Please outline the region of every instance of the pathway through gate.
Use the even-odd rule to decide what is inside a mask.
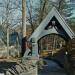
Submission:
[[[63,68],[62,68],[56,63],[50,60],[44,60],[47,62],[47,66],[43,66],[43,68],[37,72],[39,72],[39,75],[66,75],[66,74]]]

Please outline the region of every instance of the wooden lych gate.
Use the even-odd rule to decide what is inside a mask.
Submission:
[[[75,35],[71,29],[67,24],[63,17],[62,17],[55,7],[52,8],[52,9],[46,17],[37,28],[33,33],[29,39],[28,38],[29,43],[30,41],[32,45],[32,53],[31,57],[32,57],[36,58],[35,57],[39,58],[39,54],[38,51],[39,49],[38,44],[38,40],[42,38],[44,36],[52,34],[55,34],[63,38],[66,42],[67,48],[66,48],[70,57],[68,58],[72,59],[69,61],[73,63],[75,60],[74,61],[75,57],[75,39],[73,39],[75,36]],[[28,56],[27,52],[28,54],[29,52],[29,50],[26,50],[25,56]],[[67,64],[67,62],[63,62],[63,64]],[[67,66],[66,68],[67,70],[69,66]],[[74,64],[73,67],[75,66]],[[69,73],[69,70],[68,71]]]
[[[55,34],[61,37],[67,42],[72,39],[73,39],[75,35],[71,29],[67,24],[65,20],[63,18],[59,13],[55,7],[52,8],[52,9],[46,17],[37,28],[33,33],[29,39],[27,40],[30,41],[32,44],[32,56],[34,57],[38,57],[39,54],[38,53],[39,48],[38,47],[38,40],[42,38],[44,36],[51,34]],[[26,53],[26,55],[27,55],[27,54]]]

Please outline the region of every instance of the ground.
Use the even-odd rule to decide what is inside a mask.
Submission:
[[[48,63],[47,64],[46,66],[43,66],[43,68],[39,70],[39,75],[66,75],[66,72],[65,74],[64,69],[62,69],[59,65],[54,62],[50,60],[44,60]]]
[[[17,64],[14,60],[14,63],[13,61],[9,61],[2,59],[0,59],[0,73],[5,73],[5,72],[8,68],[12,68],[11,67],[16,65]]]
[[[45,65],[41,68],[43,69],[38,70],[38,75],[66,75],[66,74],[63,68],[62,68],[57,64],[51,60],[45,59],[44,59],[47,63],[47,65]],[[0,60],[0,73],[4,73],[7,69],[12,67],[13,66],[17,64],[15,61],[9,60],[11,61],[4,60]]]

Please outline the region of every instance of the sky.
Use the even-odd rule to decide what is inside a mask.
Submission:
[[[16,9],[13,13],[15,14],[11,17],[16,18],[19,16],[22,16],[20,11],[16,11]],[[34,7],[38,2],[40,0],[32,0],[33,2]],[[75,17],[75,12],[75,8],[74,9],[73,11],[70,11],[74,14],[70,17]],[[0,11],[0,15],[3,15],[3,13],[1,13],[2,10],[5,10],[0,7]],[[0,5],[1,7],[1,2],[4,2],[4,0],[0,0]],[[52,0],[53,2],[57,2],[59,0]],[[74,3],[74,7],[75,7],[75,4]],[[11,0],[13,1],[15,0]],[[68,1],[70,0],[66,0]],[[1,20],[1,16],[0,18]],[[7,0],[5,0],[5,1],[6,1]],[[73,0],[73,1],[74,1],[75,0]]]
[[[13,9],[11,10],[10,10],[12,14],[11,16],[9,13],[9,18],[10,20],[12,16],[14,18],[12,19],[16,19],[11,21],[13,22],[11,23],[16,23],[14,22],[13,21],[16,21],[17,17],[19,20],[19,17],[22,17],[21,9],[19,12],[18,9]],[[2,20],[2,16],[6,17],[5,13],[6,15],[5,11],[6,13],[6,8],[1,6],[5,6],[5,5],[6,0],[0,0],[0,20]],[[9,5],[13,8],[14,8],[16,7],[11,4]],[[15,0],[11,0],[12,1],[15,5]],[[3,2],[4,4],[2,4]]]
[[[73,12],[73,15],[70,17],[75,17],[75,10],[71,11]]]
[[[74,10],[70,11],[74,14],[70,17],[75,17],[75,0],[65,0],[68,1],[74,1],[73,4],[69,3],[71,5],[69,6],[74,6]],[[34,0],[36,1],[32,0],[34,1],[34,6],[38,1],[39,0]],[[60,0],[51,0],[49,1],[57,2]]]

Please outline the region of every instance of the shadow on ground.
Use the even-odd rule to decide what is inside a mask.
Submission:
[[[0,73],[5,73],[5,72],[8,68],[12,68],[11,67],[16,65],[17,63],[16,62],[12,62],[0,61]]]

